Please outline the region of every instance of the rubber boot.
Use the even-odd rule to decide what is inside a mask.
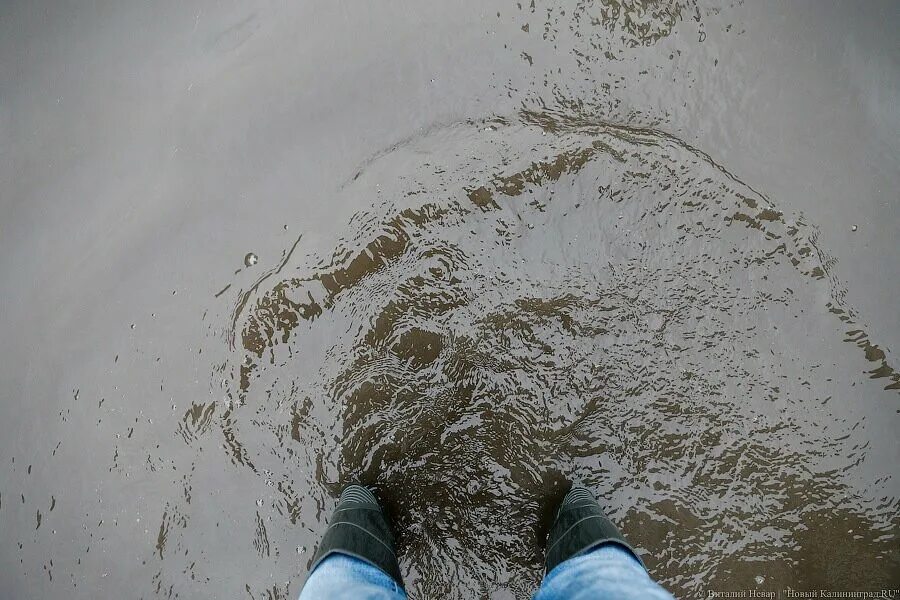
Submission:
[[[562,562],[605,543],[615,543],[627,550],[643,565],[641,559],[615,526],[605,515],[591,492],[582,487],[573,487],[564,498],[548,536],[546,548],[546,574]]]
[[[357,485],[349,485],[343,492],[314,558],[310,572],[328,556],[337,553],[348,555],[363,561],[383,571],[402,586],[402,580],[394,546],[394,539],[389,525],[375,497],[367,488]]]

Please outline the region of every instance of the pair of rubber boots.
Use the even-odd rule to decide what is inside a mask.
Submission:
[[[343,492],[314,558],[312,569],[331,554],[340,553],[355,557],[380,569],[402,585],[402,579],[398,561],[394,548],[394,539],[386,518],[372,492],[360,485],[350,485]],[[547,538],[545,557],[546,574],[563,561],[606,543],[615,543],[628,550],[640,561],[638,556],[612,522],[606,517],[593,495],[586,488],[575,486],[567,493],[560,506]]]

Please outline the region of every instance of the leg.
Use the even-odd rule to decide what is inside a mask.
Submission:
[[[393,536],[386,518],[373,494],[366,488],[356,485],[349,485],[343,492],[314,558],[311,572],[300,594],[300,600],[336,599],[385,600],[406,600],[406,595],[402,585],[399,565],[395,553]]]
[[[626,600],[642,598],[672,600],[672,596],[649,577],[638,556],[615,526],[605,515],[591,493],[586,488],[574,487],[563,500],[547,540],[545,578],[534,600],[581,599],[613,599]]]

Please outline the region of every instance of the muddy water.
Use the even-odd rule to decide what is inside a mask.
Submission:
[[[899,584],[898,398],[896,293],[897,155],[897,64],[892,45],[896,8],[872,4],[862,11],[767,4],[487,3],[477,14],[460,6],[245,8],[116,5],[107,11],[48,14],[12,4],[4,21],[3,334],[0,506],[2,598],[296,597],[340,486],[359,480],[378,490],[398,530],[405,580],[415,598],[527,598],[540,580],[542,519],[568,480],[591,485],[657,577],[680,597],[701,597],[710,589],[878,589]]]

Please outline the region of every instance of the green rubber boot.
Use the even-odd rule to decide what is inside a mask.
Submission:
[[[605,515],[593,495],[585,488],[576,486],[571,489],[563,500],[547,539],[546,552],[546,574],[562,562],[605,543],[615,543],[629,551],[643,565],[641,559],[612,522]]]
[[[351,556],[378,568],[390,576],[402,587],[402,579],[394,545],[394,539],[389,525],[374,495],[367,488],[357,485],[349,485],[343,492],[314,558],[310,572],[328,556],[337,553]]]

